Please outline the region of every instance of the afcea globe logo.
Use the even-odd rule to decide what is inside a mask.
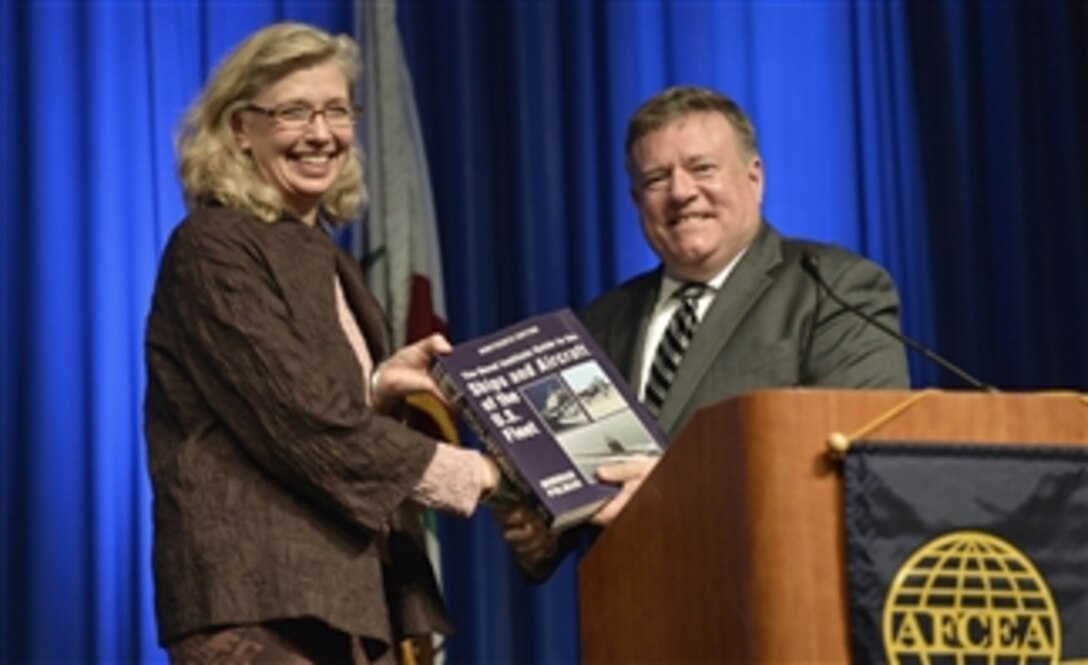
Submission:
[[[888,662],[900,665],[934,665],[976,663],[992,665],[1039,665],[1060,663],[1062,650],[1061,620],[1049,587],[1031,561],[1011,544],[990,534],[977,531],[959,531],[944,535],[926,543],[901,566],[886,597],[882,625],[884,647]]]

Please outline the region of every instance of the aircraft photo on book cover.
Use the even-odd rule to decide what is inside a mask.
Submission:
[[[653,436],[629,409],[625,400],[596,361],[588,361],[554,375],[550,375],[521,388],[522,394],[553,434],[563,450],[578,469],[587,482],[594,482],[597,466],[621,461],[633,455],[659,453],[659,447]]]

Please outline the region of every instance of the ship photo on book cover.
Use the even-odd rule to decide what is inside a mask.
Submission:
[[[486,336],[457,345],[450,354],[437,358],[431,370],[447,399],[503,470],[508,480],[538,506],[546,522],[558,531],[585,520],[619,490],[616,486],[597,482],[596,468],[637,455],[660,455],[664,447],[664,434],[571,310],[563,309],[533,317]]]

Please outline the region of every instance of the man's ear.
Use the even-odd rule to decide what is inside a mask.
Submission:
[[[756,154],[750,161],[747,168],[747,178],[753,188],[755,198],[758,203],[762,204],[764,190],[765,180],[762,162],[760,157]]]

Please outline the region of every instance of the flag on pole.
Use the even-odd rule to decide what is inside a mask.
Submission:
[[[354,250],[367,269],[368,285],[389,316],[394,349],[435,332],[446,333],[446,315],[439,246],[431,186],[411,78],[404,58],[396,21],[395,0],[357,0],[358,26],[364,69],[362,90],[365,122],[364,140],[368,162],[367,177],[370,198],[364,233],[355,235]],[[413,424],[446,441],[457,442],[457,430],[450,412],[431,396],[421,395],[408,399],[415,415]],[[433,515],[427,515],[426,526],[429,553],[441,586],[441,562]]]

